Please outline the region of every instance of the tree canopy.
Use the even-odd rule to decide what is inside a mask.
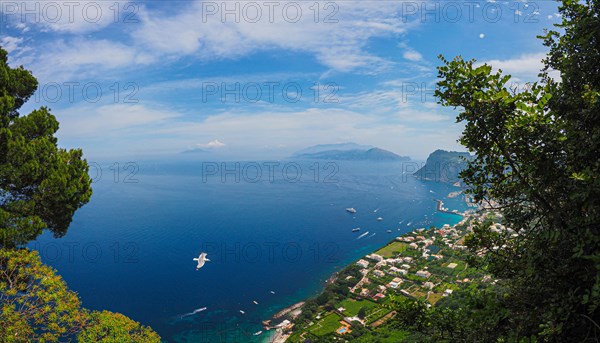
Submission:
[[[42,263],[37,252],[19,247],[39,236],[46,227],[57,236],[64,235],[70,224],[75,211],[89,201],[92,192],[87,162],[83,158],[81,149],[69,150],[58,148],[55,134],[59,127],[58,122],[45,106],[23,117],[17,112],[36,90],[38,81],[24,67],[12,68],[7,64],[7,52],[0,47],[0,264],[0,341],[8,343],[35,342],[99,342],[158,343],[161,339],[156,333],[121,314],[109,312],[91,312],[83,308],[77,294],[69,290],[63,279],[51,268]]]
[[[7,52],[0,47],[0,246],[13,247],[23,245],[37,237],[46,227],[58,237],[65,234],[76,210],[89,201],[91,194],[91,180],[88,174],[88,165],[80,149],[67,150],[58,147],[55,135],[59,127],[59,123],[47,107],[42,107],[24,116],[20,115],[19,110],[37,89],[37,81],[30,72],[21,67],[11,68],[8,64]]]
[[[18,250],[0,249],[0,303],[2,307],[0,314],[0,342],[57,342],[70,337],[82,329],[86,322],[85,313],[80,311],[81,305],[76,293],[68,290],[64,281],[49,267],[41,263],[38,254],[24,249]]]
[[[121,314],[106,311],[94,312],[90,315],[90,320],[82,332],[78,336],[78,343],[95,343],[99,342],[110,343],[123,343],[140,342],[156,343],[160,342],[160,337],[153,331],[149,327],[143,326],[127,317]]]
[[[476,64],[458,57],[451,61],[442,58],[444,65],[438,68],[440,80],[437,95],[443,105],[461,108],[457,120],[466,124],[460,142],[477,155],[461,175],[476,199],[489,202],[503,213],[507,224],[519,233],[514,237],[491,232],[486,225],[479,225],[469,241],[474,251],[485,251],[485,261],[496,276],[504,280],[507,288],[503,304],[508,310],[506,331],[496,333],[501,336],[510,332],[514,338],[535,336],[551,341],[582,341],[600,334],[600,196],[600,51],[600,2],[596,0],[581,1],[565,0],[560,8],[563,19],[558,31],[549,31],[541,38],[550,49],[540,81],[521,91],[510,86],[510,76],[493,70],[492,66]],[[560,71],[560,80],[551,79],[551,71]]]
[[[147,343],[160,342],[160,337],[153,331],[121,314],[106,311],[98,312],[91,312],[81,307],[81,303],[76,293],[68,289],[63,279],[51,268],[42,263],[37,252],[26,249],[0,249],[0,324],[0,341],[8,343],[33,342],[108,342]]]

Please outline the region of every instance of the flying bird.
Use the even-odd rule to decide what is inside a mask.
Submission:
[[[200,257],[192,259],[197,262],[196,270],[198,270],[204,266],[205,262],[207,262],[211,260],[207,258],[206,259],[207,254],[203,252],[198,256]]]

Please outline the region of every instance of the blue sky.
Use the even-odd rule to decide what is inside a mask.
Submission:
[[[82,147],[88,159],[129,158],[173,155],[189,149],[202,149],[216,157],[255,159],[281,158],[309,145],[328,143],[353,142],[377,146],[421,160],[437,148],[462,150],[457,141],[462,127],[455,123],[455,111],[438,106],[433,96],[439,53],[450,59],[457,55],[491,64],[513,75],[515,82],[534,81],[546,50],[536,36],[560,21],[556,2],[446,1],[269,1],[188,1],[127,1],[1,2],[0,44],[9,51],[10,65],[22,65],[31,70],[40,82],[40,89],[21,112],[26,113],[39,106],[49,106],[62,124],[58,135],[62,147]]]

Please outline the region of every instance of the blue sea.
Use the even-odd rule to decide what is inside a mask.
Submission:
[[[436,199],[443,199],[446,207],[462,211],[467,208],[462,197],[448,199],[446,195],[458,189],[450,184],[418,180],[410,175],[414,167],[398,162],[345,162],[309,161],[209,162],[179,161],[112,162],[93,164],[90,173],[94,179],[92,200],[77,212],[67,234],[60,239],[46,233],[29,246],[40,251],[43,261],[58,270],[71,289],[79,294],[85,307],[96,310],[104,309],[122,313],[156,330],[166,342],[257,342],[265,340],[269,332],[254,336],[262,327],[261,322],[283,308],[318,294],[331,274],[403,233],[416,228],[457,223],[461,216],[436,212]],[[206,251],[210,260],[197,272],[194,258]],[[347,207],[355,207],[357,214],[346,212]],[[357,238],[368,230],[368,236]],[[351,232],[358,226],[361,232]]]

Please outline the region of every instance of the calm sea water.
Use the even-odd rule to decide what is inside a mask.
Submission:
[[[96,178],[91,202],[77,212],[66,236],[57,240],[46,233],[29,246],[40,251],[43,261],[57,269],[72,289],[78,292],[85,307],[119,312],[154,328],[167,342],[257,342],[267,335],[253,336],[261,327],[261,322],[281,309],[318,293],[331,273],[385,244],[394,237],[415,228],[458,222],[460,216],[437,213],[435,199],[444,199],[447,208],[465,210],[462,197],[447,199],[447,194],[458,189],[448,184],[418,180],[403,174],[408,168],[400,163],[328,162],[245,162],[211,163],[181,162],[148,162],[95,165],[90,174]],[[211,261],[197,272],[194,260],[203,250]],[[356,207],[356,215],[345,212],[346,207]],[[359,239],[359,235],[368,231],[369,235]],[[360,226],[360,232],[350,232]]]

